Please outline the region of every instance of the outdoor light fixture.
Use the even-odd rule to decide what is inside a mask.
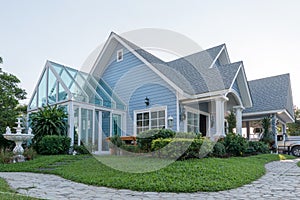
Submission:
[[[146,96],[145,101],[146,106],[149,106],[150,102],[149,98],[147,97]]]
[[[168,128],[171,129],[172,129],[173,125],[173,117],[171,116],[169,116],[167,120],[168,120]]]

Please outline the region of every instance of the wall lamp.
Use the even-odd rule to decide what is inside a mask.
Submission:
[[[144,101],[147,107],[148,105],[149,107],[150,101],[148,97],[147,96]]]
[[[171,116],[169,116],[167,120],[168,124],[168,128],[171,129],[172,129],[173,125],[173,117]]]

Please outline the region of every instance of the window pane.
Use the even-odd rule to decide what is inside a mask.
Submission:
[[[46,99],[47,83],[47,73],[45,72],[40,82],[38,89],[38,107],[42,107],[46,105]]]
[[[154,119],[152,118],[157,118],[158,117],[157,113],[158,114],[157,112],[151,112],[151,118]]]
[[[56,78],[52,71],[51,70],[50,68],[48,72],[49,73],[48,80],[48,103],[51,104],[55,103],[56,101],[56,88],[57,84],[56,82]]]
[[[144,119],[149,119],[149,113],[147,112],[148,113],[144,113]]]
[[[142,120],[142,113],[138,113],[140,114],[137,114],[137,120]]]
[[[165,117],[165,111],[159,111],[159,118]]]

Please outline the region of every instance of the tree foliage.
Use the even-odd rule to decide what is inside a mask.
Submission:
[[[272,132],[270,130],[271,123],[271,119],[270,117],[266,117],[261,120],[261,124],[263,128],[263,134],[261,140],[262,141],[268,144],[272,144],[273,140],[274,142],[274,137]]]
[[[292,136],[299,136],[300,134],[300,111],[297,107],[294,111],[295,121],[296,122],[287,124],[287,133]]]
[[[18,108],[19,100],[22,100],[26,98],[26,94],[25,90],[20,88],[18,85],[20,81],[17,77],[11,74],[9,74],[5,72],[0,72],[0,133],[4,133],[7,126],[11,127],[15,126],[16,117],[18,116],[19,112]]]
[[[233,111],[232,110],[228,116],[226,116],[226,118],[228,125],[228,133],[233,133],[233,129],[236,128],[236,117]]]
[[[64,107],[52,106],[47,105],[49,106],[44,107],[37,112],[30,115],[30,120],[31,124],[30,125],[32,129],[34,135],[34,140],[35,142],[39,142],[45,135],[55,135],[66,136],[67,134],[67,114],[64,109]]]

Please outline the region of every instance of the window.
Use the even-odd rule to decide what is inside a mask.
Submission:
[[[150,111],[138,112],[136,115],[136,133],[138,134],[147,130],[154,129],[160,129],[165,128],[166,124],[165,125],[166,118],[166,114],[165,110],[156,110],[154,111]]]
[[[121,115],[115,114],[112,115],[113,124],[112,128],[113,129],[112,131],[114,137],[116,135],[121,136]]]
[[[121,49],[117,51],[117,62],[124,60],[123,59],[123,50]]]
[[[187,130],[188,132],[199,133],[199,114],[195,114],[195,113],[188,112],[187,115]]]

